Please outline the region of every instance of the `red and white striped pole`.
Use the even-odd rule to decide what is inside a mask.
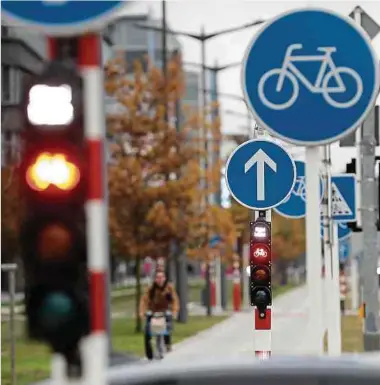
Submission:
[[[254,308],[254,343],[255,355],[257,358],[262,360],[270,358],[272,350],[272,308],[270,305],[265,311],[266,313],[264,318],[260,316],[260,311],[256,305]],[[265,220],[271,224],[271,211],[266,209],[265,214]],[[255,221],[259,218],[260,214],[260,210],[255,213]],[[268,258],[271,258],[270,252]],[[268,235],[271,237],[271,234]]]
[[[104,147],[105,134],[104,95],[103,71],[101,57],[101,38],[99,34],[94,33],[79,37],[78,58],[78,64],[82,74],[84,91],[83,97],[85,121],[84,130],[87,143],[88,165],[88,198],[86,206],[87,230],[88,267],[90,278],[91,333],[88,346],[91,356],[88,378],[91,385],[106,385],[106,373],[108,365],[108,345],[106,329],[106,274],[108,253],[107,246],[107,232],[103,225],[107,222],[107,209],[105,203],[105,197],[104,164],[105,160]]]
[[[95,33],[85,35],[79,36],[75,38],[78,59],[77,64],[83,80],[84,131],[86,140],[87,154],[88,185],[86,209],[87,258],[89,277],[89,288],[91,323],[90,334],[83,345],[84,375],[88,384],[95,385],[106,385],[106,373],[108,365],[108,343],[106,329],[106,279],[108,251],[107,232],[103,225],[107,222],[107,210],[104,197],[105,197],[104,165],[105,159],[104,148],[105,132],[104,99],[103,71],[101,57],[101,36]],[[48,38],[48,49],[50,60],[56,59],[60,42],[57,38]]]

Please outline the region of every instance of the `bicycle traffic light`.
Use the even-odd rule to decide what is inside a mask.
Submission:
[[[86,199],[86,169],[83,122],[82,99],[82,80],[75,71],[53,62],[48,65],[26,90],[23,113],[24,124],[23,149],[20,171],[21,187],[26,206],[26,213],[20,234],[21,253],[26,273],[25,298],[26,304],[27,326],[29,337],[48,343],[54,352],[64,355],[67,361],[69,370],[77,376],[81,372],[78,344],[82,337],[90,332],[84,203]]]
[[[251,234],[250,235],[250,298],[252,306],[256,306],[259,311],[259,318],[266,318],[266,309],[272,304],[271,281],[271,223],[260,217],[255,221],[250,223]]]

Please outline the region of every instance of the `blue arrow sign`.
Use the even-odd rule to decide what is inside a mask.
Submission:
[[[268,22],[254,37],[248,48],[243,62],[242,77],[242,85],[245,98],[258,124],[276,136],[299,145],[317,145],[334,142],[354,131],[363,121],[375,103],[379,88],[379,71],[378,60],[367,35],[352,19],[328,10],[307,8],[284,13]]]
[[[339,243],[339,260],[341,263],[345,263],[349,257],[351,252],[351,238],[347,238],[349,239],[340,240]]]
[[[332,199],[332,216],[334,220],[342,222],[352,222],[356,221],[356,207],[355,192],[356,178],[355,174],[342,174],[331,177]]]
[[[226,181],[228,189],[237,202],[246,207],[255,210],[265,210],[274,207],[282,202],[288,195],[293,188],[295,182],[296,172],[294,161],[285,149],[269,140],[259,139],[248,141],[242,144],[235,149],[230,156],[226,164]]]
[[[46,34],[54,36],[76,35],[78,33],[98,30],[103,28],[106,23],[110,21],[115,11],[124,6],[128,1],[53,1],[24,1],[4,0],[1,2],[2,14],[6,20],[12,23],[16,22],[20,24],[40,30]]]
[[[342,222],[338,222],[338,239],[341,240],[347,239],[351,237],[352,233],[351,229],[348,228],[347,223]],[[323,238],[323,234],[324,232],[322,222],[321,223],[320,233],[322,240]]]
[[[285,217],[292,218],[303,218],[306,214],[306,192],[305,163],[301,161],[295,161],[297,175],[295,184],[293,189],[291,193],[285,201],[274,209],[276,211],[281,215]],[[324,185],[322,179],[320,179],[320,196],[322,201],[324,190]]]

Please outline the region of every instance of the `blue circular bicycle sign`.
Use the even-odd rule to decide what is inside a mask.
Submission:
[[[245,98],[259,124],[273,134],[287,141],[306,146],[331,143],[340,139],[356,129],[363,121],[375,103],[379,88],[379,69],[378,60],[367,35],[352,19],[327,10],[306,8],[284,13],[271,21],[255,36],[247,50],[243,63],[242,74],[242,85]]]
[[[129,2],[112,0],[106,1],[80,1],[76,0],[66,1],[53,0],[39,1],[26,1],[4,0],[1,3],[2,15],[8,23],[12,24],[16,23],[31,27],[53,36],[63,36],[74,35],[79,33],[98,30],[103,28],[105,24],[110,21],[117,10]]]

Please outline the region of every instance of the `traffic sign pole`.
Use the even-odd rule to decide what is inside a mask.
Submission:
[[[357,211],[356,215],[357,219],[357,226],[360,227],[362,226],[361,215],[361,210],[360,212],[361,204],[361,178],[362,180],[361,173],[361,167],[362,159],[361,148],[362,128],[362,124],[360,124],[357,129],[355,133],[355,144],[357,156],[356,157],[356,176],[357,178],[355,195],[356,193],[356,207]],[[358,6],[354,10],[354,19],[357,24],[361,27],[361,10]]]
[[[88,145],[88,168],[89,186],[87,207],[86,212],[87,216],[88,262],[88,268],[90,276],[91,321],[91,330],[89,351],[91,351],[91,370],[89,370],[90,384],[106,385],[106,372],[108,365],[108,348],[105,311],[106,307],[106,287],[108,250],[107,233],[105,225],[108,221],[105,203],[104,159],[105,120],[103,104],[104,87],[103,78],[103,71],[101,59],[101,34],[90,34],[80,37],[79,43],[79,65],[81,69],[84,85],[85,132]]]
[[[357,132],[356,140],[357,156],[357,174],[359,181],[359,186],[358,190],[360,199],[360,210],[358,224],[363,230],[363,248],[366,252],[364,253],[363,270],[363,300],[366,305],[365,319],[364,324],[364,351],[376,351],[380,349],[380,322],[378,292],[378,277],[376,272],[378,264],[377,235],[376,223],[377,219],[377,198],[375,193],[376,189],[375,182],[376,178],[374,169],[376,140],[374,130],[375,124],[362,124],[360,136]],[[355,22],[362,27],[362,11],[358,6],[354,11]]]
[[[333,356],[340,356],[342,352],[341,324],[340,297],[340,277],[339,250],[338,229],[338,225],[336,221],[333,224],[332,251],[332,272],[330,300],[332,302],[331,305],[331,328],[328,332],[332,334],[328,340],[329,345],[331,342],[331,347],[329,346],[329,354]]]
[[[353,311],[357,311],[359,307],[359,275],[358,273],[359,271],[357,258],[355,256],[351,255],[350,277],[351,300],[351,310]]]
[[[331,216],[331,199],[330,193],[331,189],[330,185],[331,181],[330,174],[330,166],[331,162],[330,153],[330,149],[327,145],[323,147],[324,153],[323,161],[324,165],[323,176],[325,186],[322,204],[322,215],[323,237],[324,265],[323,288],[324,286],[324,301],[322,301],[324,308],[324,325],[327,331],[328,345],[328,353],[330,353],[331,346],[330,339],[332,335],[331,322],[331,306],[332,306],[329,294],[331,291],[332,263],[331,244],[331,227],[332,223]]]
[[[254,343],[255,355],[258,359],[263,360],[267,359],[271,357],[272,349],[272,306],[268,306],[266,310],[266,316],[263,320],[259,315],[259,310],[255,305],[253,317],[254,321]],[[271,224],[271,210],[264,211],[255,211],[255,221],[260,217],[264,217],[267,222]],[[273,301],[272,291],[271,296]]]
[[[106,385],[106,372],[108,365],[108,343],[106,329],[106,307],[107,303],[106,288],[108,252],[107,231],[104,226],[107,221],[106,207],[104,199],[105,195],[104,164],[105,160],[104,155],[105,121],[103,105],[103,72],[101,58],[101,36],[97,34],[88,34],[73,38],[71,43],[76,46],[78,59],[77,64],[82,74],[84,93],[84,130],[87,143],[87,162],[88,192],[86,210],[87,252],[87,260],[89,276],[91,323],[91,334],[86,340],[83,351],[85,356],[84,361],[89,369],[84,371],[92,385]],[[48,48],[51,60],[58,59],[61,40],[54,38],[48,38]]]
[[[272,305],[267,310],[267,319],[263,320],[260,320],[257,307],[254,308],[254,340],[255,356],[259,359],[263,360],[267,359],[271,357],[272,349],[272,333],[271,329],[272,325]],[[253,131],[253,138],[265,138],[266,134],[257,124]],[[265,213],[265,220],[271,224],[272,220],[272,214],[271,210],[267,210],[263,213]],[[260,215],[260,211],[252,211],[252,217],[256,220]],[[272,291],[271,293],[272,302],[273,300]]]
[[[323,338],[324,334],[323,319],[322,294],[322,279],[321,275],[322,267],[321,248],[320,239],[314,235],[319,231],[320,227],[320,180],[319,173],[315,170],[319,170],[321,158],[320,153],[320,147],[306,147],[306,163],[305,167],[306,185],[306,247],[306,259],[307,281],[309,303],[311,304],[309,312],[309,329],[310,347],[313,353],[319,355],[323,355],[324,351]]]
[[[324,257],[325,275],[324,279],[325,295],[324,305],[325,323],[327,330],[328,354],[332,356],[341,354],[340,319],[339,296],[339,250],[338,223],[333,221],[332,202],[331,173],[331,149],[329,145],[324,147],[324,162],[325,166],[324,170],[325,190],[324,195],[325,199],[323,207],[324,236]],[[336,270],[338,262],[338,277]],[[336,281],[338,279],[338,285]]]

